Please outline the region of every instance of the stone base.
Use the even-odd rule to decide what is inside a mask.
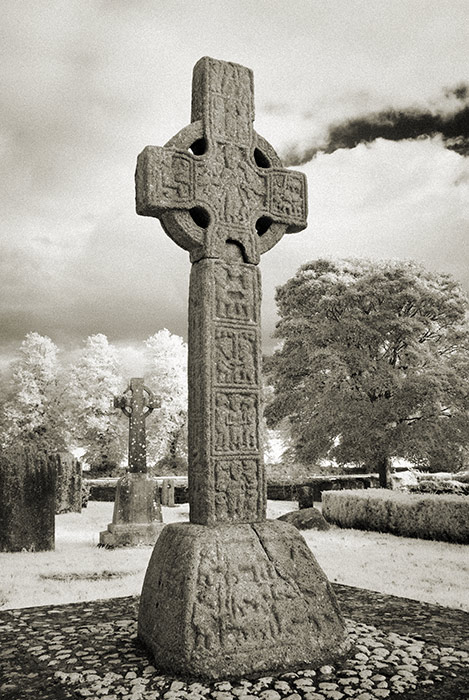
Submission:
[[[108,525],[108,530],[100,533],[100,544],[110,546],[131,546],[141,544],[154,544],[163,528],[158,483],[154,477],[150,477],[147,473],[128,472],[117,483],[112,523]]]
[[[99,544],[106,546],[123,546],[152,545],[156,542],[164,527],[164,524],[159,522],[148,524],[126,523],[116,524],[112,523],[108,525],[108,530],[100,532],[100,537]]]
[[[343,619],[330,585],[300,533],[290,524],[277,521],[265,521],[251,524],[207,526],[185,523],[167,525],[155,546],[147,571],[140,600],[138,636],[153,651],[156,668],[188,676],[215,679],[285,671],[306,667],[316,667],[336,661],[346,654],[348,647]]]

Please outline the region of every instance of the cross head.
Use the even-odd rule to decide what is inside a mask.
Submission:
[[[124,414],[129,418],[129,441],[128,453],[129,471],[144,473],[147,471],[146,460],[146,440],[145,421],[152,411],[159,406],[159,401],[156,400],[149,388],[145,386],[143,378],[132,378],[127,389],[122,396],[114,398],[114,407],[121,409]]]
[[[250,69],[237,64],[204,57],[194,66],[191,124],[183,129],[163,147],[147,146],[139,156],[136,173],[137,212],[142,215],[158,217],[168,235],[179,245],[190,252],[192,262],[205,258],[231,259],[234,253],[246,263],[257,264],[261,254],[273,247],[284,234],[303,230],[306,225],[306,177],[301,173],[283,168],[273,148],[253,130],[254,110],[253,75]]]

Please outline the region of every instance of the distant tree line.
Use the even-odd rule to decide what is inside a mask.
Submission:
[[[456,471],[469,465],[469,340],[468,301],[459,284],[448,275],[431,273],[412,262],[385,262],[317,260],[303,265],[292,279],[276,290],[279,318],[276,334],[282,343],[272,356],[265,358],[266,427],[273,431],[265,442],[267,461],[275,439],[288,446],[283,462],[287,471],[295,462],[310,468],[323,459],[380,473],[381,485],[388,485],[391,459],[404,457],[423,469]],[[66,451],[80,446],[93,475],[116,474],[127,451],[127,424],[118,410],[111,409],[113,397],[125,391],[129,377],[123,377],[116,348],[101,333],[89,337],[71,365],[63,365],[58,347],[47,337],[30,332],[20,346],[17,358],[0,378],[2,387],[0,413],[0,441],[3,448],[18,441],[51,451]],[[145,340],[145,382],[162,402],[147,421],[147,459],[155,473],[184,473],[187,463],[187,348],[183,340],[164,329]]]
[[[27,335],[21,344],[17,357],[1,377],[3,401],[0,410],[0,440],[2,449],[19,443],[50,452],[61,452],[81,447],[84,451],[83,458],[90,468],[90,475],[103,476],[118,474],[121,462],[127,455],[128,424],[119,411],[113,408],[113,398],[126,390],[130,377],[123,376],[117,350],[102,333],[89,336],[74,361],[67,365],[61,361],[59,348],[49,338],[33,332]],[[145,340],[145,382],[160,399],[162,405],[153,411],[147,425],[147,459],[154,472],[158,472],[159,465],[176,473],[186,470],[187,447],[185,438],[187,413],[186,345],[181,338],[164,329]]]

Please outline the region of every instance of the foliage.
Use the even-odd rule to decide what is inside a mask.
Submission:
[[[323,493],[322,504],[322,512],[326,520],[342,527],[389,532],[396,535],[446,541],[463,544],[469,544],[469,497],[451,494],[438,495],[432,494],[412,494],[399,491],[391,491],[384,489],[368,489],[364,491],[356,490],[330,491]]]
[[[414,493],[454,494],[465,495],[469,495],[469,484],[461,483],[455,480],[443,480],[427,478],[420,480],[417,484],[413,484],[408,487],[409,492]]]
[[[163,459],[169,458],[168,468],[174,473],[174,469],[181,470],[181,458],[186,464],[187,456],[187,346],[181,337],[170,333],[167,329],[163,329],[152,336],[145,341],[146,370],[145,375],[145,382],[160,401],[160,407],[154,410],[147,423],[147,452],[149,464],[154,464]]]
[[[33,332],[27,334],[19,349],[19,356],[12,364],[10,370],[11,374],[8,389],[8,398],[3,408],[2,425],[2,446],[6,447],[20,441],[24,446],[32,442],[37,449],[42,449],[52,452],[66,450],[69,442],[66,415],[66,405],[64,397],[64,379],[58,359],[58,347],[47,337]]]
[[[90,498],[91,488],[90,484],[84,479],[82,481],[82,508],[86,508],[88,504]]]
[[[119,465],[126,453],[128,429],[119,412],[113,409],[113,398],[124,391],[125,383],[120,371],[116,350],[109,344],[105,335],[98,334],[89,336],[77,362],[71,366],[69,373],[68,392],[71,415],[71,430],[77,445],[86,449],[84,458],[91,468],[89,475],[109,476],[119,472]]]
[[[266,363],[266,372],[277,393],[265,412],[268,424],[272,428],[285,418],[289,419],[298,458],[306,463],[327,456],[341,464],[356,462],[369,471],[379,470],[383,486],[391,457],[403,457],[429,469],[460,468],[463,453],[469,442],[469,337],[467,319],[467,300],[458,284],[448,275],[431,273],[410,262],[327,261],[319,260],[303,265],[294,277],[276,291],[280,317],[276,335],[284,340],[283,345]]]

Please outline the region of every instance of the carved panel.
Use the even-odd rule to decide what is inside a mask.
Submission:
[[[266,205],[266,187],[264,178],[256,172],[247,157],[247,150],[231,143],[219,147],[214,155],[209,159],[197,163],[196,188],[198,200],[207,202],[216,213],[218,221],[235,224],[246,224],[253,209],[264,209]]]
[[[255,520],[263,513],[258,512],[260,481],[260,473],[259,460],[251,459],[217,459],[214,464],[215,486],[215,512],[216,520],[220,522],[234,521],[250,521]]]
[[[306,218],[306,203],[305,180],[302,174],[292,171],[272,173],[270,183],[270,208],[273,215],[283,219],[303,222]]]
[[[219,318],[250,322],[257,322],[258,316],[258,306],[260,302],[260,298],[256,271],[245,266],[235,265],[231,266],[225,265],[217,265],[214,271],[215,295],[215,316]]]
[[[259,422],[258,397],[256,393],[227,392],[217,391],[215,395],[215,413],[213,447],[215,453],[233,453],[254,452],[259,449],[258,428]]]
[[[180,152],[167,150],[165,156],[161,163],[161,184],[162,206],[173,206],[176,208],[190,203],[194,197],[194,180],[193,163],[191,157]]]
[[[217,652],[221,646],[224,653],[237,650],[239,646],[256,648],[261,643],[263,647],[276,646],[283,635],[292,635],[292,626],[302,627],[307,616],[307,607],[303,604],[298,605],[298,588],[295,582],[279,576],[274,565],[266,556],[261,557],[254,547],[244,547],[242,559],[226,558],[220,548],[204,547],[201,552],[196,585],[196,593],[193,603],[191,621],[195,649]]]
[[[231,142],[249,145],[251,140],[253,115],[253,92],[251,72],[245,67],[232,63],[210,60],[209,67],[209,89],[211,94],[209,106],[209,117],[212,134],[218,140],[226,140]]]
[[[245,384],[256,384],[258,379],[257,374],[257,335],[255,330],[241,330],[231,327],[218,327],[215,332],[214,355],[214,381],[218,384],[234,385]]]

